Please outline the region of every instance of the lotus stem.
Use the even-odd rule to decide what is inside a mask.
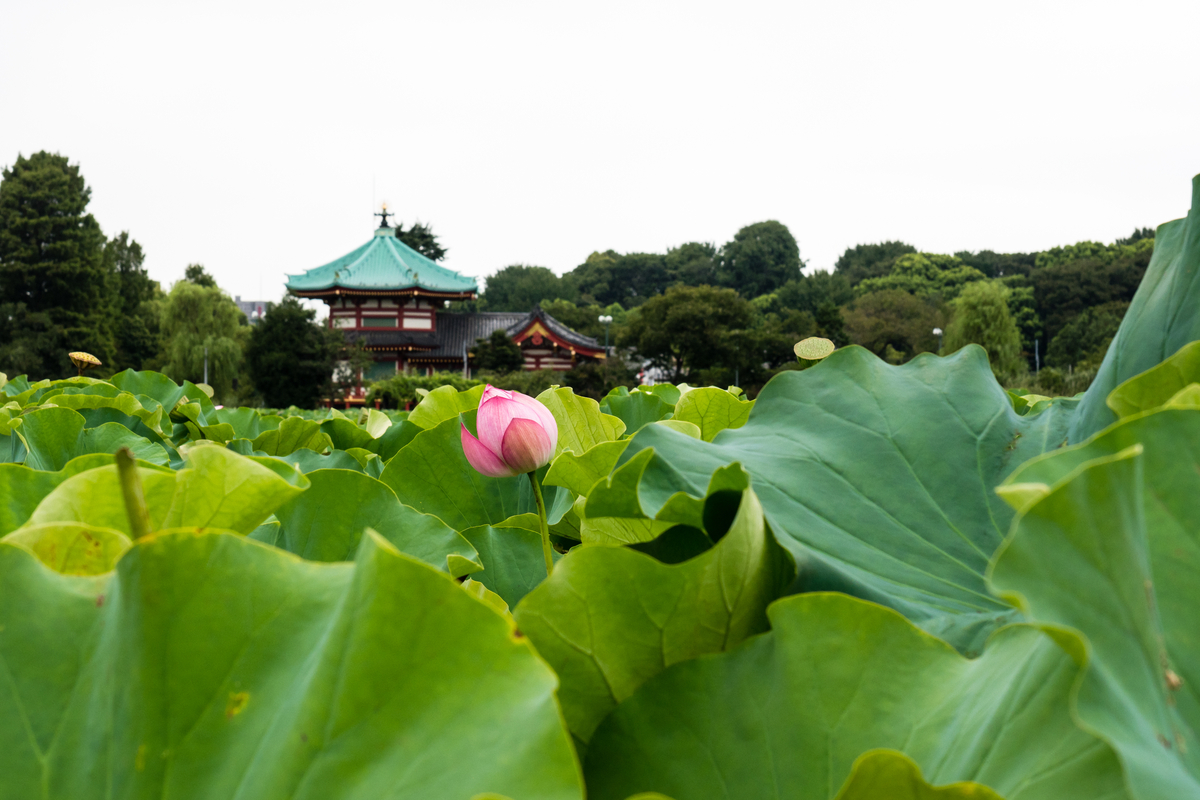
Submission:
[[[138,540],[152,532],[147,508],[135,458],[129,448],[121,448],[115,455],[121,487],[133,539]]]
[[[527,472],[530,481],[537,506],[540,525],[540,533],[548,578],[554,568],[553,551],[550,540],[549,534],[547,514],[541,489],[536,476],[536,471]]]

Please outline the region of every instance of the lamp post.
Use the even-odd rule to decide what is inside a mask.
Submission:
[[[938,337],[938,350],[939,356],[942,349],[942,345],[943,331],[940,327],[935,327],[931,332]]]
[[[613,319],[611,315],[602,315],[598,317],[598,321],[605,324],[605,348],[606,360],[609,355],[609,327]]]

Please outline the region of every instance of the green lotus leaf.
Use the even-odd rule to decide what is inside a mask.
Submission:
[[[133,395],[127,392],[121,392],[111,397],[98,394],[64,393],[54,396],[50,403],[54,406],[82,411],[86,409],[112,409],[130,417],[140,419],[146,427],[159,436],[164,434],[162,427],[164,413],[162,408],[156,404],[148,409]]]
[[[1078,689],[1077,714],[1082,724],[1106,740],[1120,753],[1135,798],[1200,796],[1200,639],[1196,636],[1197,578],[1200,574],[1200,512],[1196,502],[1200,452],[1200,411],[1165,410],[1127,419],[1074,452],[1066,461],[1092,454],[1025,508],[996,558],[990,576],[994,587],[1019,605],[1032,620],[1052,626],[1087,665]],[[1144,439],[1112,454],[1100,452],[1135,437]],[[1048,478],[1053,459],[1045,459],[1032,471]]]
[[[445,421],[457,418],[459,414],[477,409],[485,387],[482,385],[460,392],[450,385],[439,387],[428,393],[409,414],[408,421],[422,429],[433,429]]]
[[[96,575],[111,571],[120,557],[131,545],[131,539],[116,530],[77,523],[51,523],[24,527],[2,538],[4,542],[22,547],[34,554],[43,564],[58,573],[69,575]]]
[[[27,522],[41,501],[68,478],[93,469],[113,465],[113,457],[101,454],[91,454],[74,458],[61,470],[54,472],[34,470],[19,464],[0,464],[0,536],[4,536]],[[139,461],[139,466],[170,475],[170,470]]]
[[[547,390],[538,395],[537,400],[544,404],[554,416],[558,427],[558,437],[555,456],[567,451],[577,454],[582,454],[599,444],[619,439],[625,430],[625,423],[616,417],[602,413],[597,402],[589,398],[576,395],[571,388],[556,388]]]
[[[720,432],[710,444],[696,441],[658,426],[647,426],[634,437],[607,485],[597,484],[587,499],[586,516],[647,517],[695,525],[695,510],[717,468],[737,461],[751,474],[771,530],[798,562],[801,589],[843,591],[890,606],[967,653],[978,652],[989,633],[1014,615],[1012,609],[989,593],[983,577],[989,558],[1002,540],[1014,512],[991,491],[1018,463],[1064,443],[1071,412],[1054,406],[1034,416],[1019,416],[992,374],[983,348],[969,346],[946,358],[925,354],[900,367],[891,366],[859,347],[842,348],[809,370],[781,373],[764,387],[745,426]]]
[[[234,430],[235,435],[230,438],[240,438],[252,440],[267,430],[277,429],[283,418],[275,415],[264,415],[252,408],[226,408],[215,409],[214,416],[218,423],[229,424]]]
[[[1095,377],[1084,397],[1070,431],[1070,441],[1080,442],[1109,425],[1117,418],[1106,404],[1107,397],[1124,382],[1151,369],[1188,344],[1200,339],[1200,224],[1200,174],[1193,178],[1191,208],[1187,217],[1160,225],[1156,231],[1153,254],[1147,270]]]
[[[838,793],[836,800],[879,800],[884,797],[890,800],[1003,800],[999,796],[986,787],[974,782],[961,782],[941,787],[933,787],[924,781],[919,766],[901,753],[889,750],[874,750],[861,755],[853,766],[847,782]]]
[[[673,406],[677,404],[682,396],[692,388],[685,384],[675,385],[670,383],[660,383],[649,386],[643,386],[637,387],[637,391],[650,394],[658,397],[668,404]]]
[[[94,428],[85,428],[86,421],[80,413],[68,408],[46,407],[23,415],[14,421],[14,434],[19,437],[27,452],[24,463],[30,468],[54,471],[61,469],[73,458],[92,453],[112,454],[124,447],[129,448],[139,460],[165,465],[170,461],[167,451],[161,446],[141,437],[119,423],[106,423]]]
[[[1033,626],[1013,625],[994,634],[982,656],[971,661],[889,609],[838,593],[810,593],[783,598],[767,609],[772,631],[752,638],[732,650],[673,665],[645,683],[602,722],[591,739],[584,767],[591,800],[622,799],[637,791],[657,791],[681,800],[859,797],[882,798],[914,796],[904,776],[868,774],[860,757],[880,749],[900,751],[918,765],[930,785],[975,782],[1010,800],[1061,800],[1065,798],[1127,798],[1120,762],[1112,750],[1074,724],[1070,705],[1080,666],[1052,638]],[[984,790],[960,786],[934,798],[990,797]],[[889,792],[867,793],[873,779]]]
[[[328,435],[334,448],[341,450],[348,450],[352,448],[369,448],[375,439],[369,432],[345,419],[330,419],[319,423],[320,430]]]
[[[217,442],[221,444],[225,444],[237,437],[237,433],[232,425],[228,423],[218,423],[211,425],[205,425],[199,426],[204,439]]]
[[[168,413],[185,397],[185,390],[165,375],[151,371],[136,371],[128,369],[110,377],[107,381],[119,389],[134,395],[142,395],[152,398]]]
[[[474,549],[460,534],[446,526],[441,520],[401,504],[391,489],[381,482],[360,472],[336,469],[324,469],[307,473],[311,486],[277,509],[275,513],[282,526],[274,544],[309,560],[324,561],[351,561],[366,528],[371,528],[400,551],[458,577],[483,568]]]
[[[23,549],[0,542],[0,658],[6,670],[0,693],[0,767],[4,797],[59,797],[86,800],[123,796],[242,797],[260,800],[402,797],[460,800],[487,793],[542,800],[581,799],[579,769],[554,699],[555,676],[502,617],[463,590],[448,576],[399,553],[374,534],[363,538],[354,564],[316,564],[228,533],[162,532],[134,545],[110,575],[86,578],[56,575]]]
[[[1123,382],[1108,395],[1106,404],[1118,417],[1122,418],[1166,404],[1184,388],[1200,380],[1200,340],[1182,347],[1174,354],[1156,366]]]
[[[392,421],[387,414],[375,409],[367,409],[364,418],[359,423],[364,431],[365,431],[373,438],[378,438],[384,434],[392,425]]]
[[[405,419],[392,425],[378,438],[371,443],[368,448],[379,455],[385,463],[389,460],[415,437],[423,429]]]
[[[624,387],[617,387],[600,401],[599,411],[618,418],[626,425],[626,434],[633,434],[644,426],[662,419],[670,418],[674,410],[674,405],[661,397],[662,392],[645,391],[641,390],[630,392]],[[677,389],[672,385],[671,389],[678,393]]]
[[[726,391],[712,386],[694,389],[684,394],[676,406],[672,419],[693,423],[700,429],[701,439],[710,443],[720,430],[743,427],[754,405],[754,401],[743,401]]]
[[[275,456],[285,456],[306,448],[320,453],[333,448],[330,436],[321,430],[321,423],[297,417],[287,417],[282,421],[277,429],[265,431],[253,440],[254,449]]]
[[[628,445],[628,439],[618,441],[602,442],[579,454],[569,451],[561,453],[554,459],[546,476],[546,484],[565,487],[577,494],[586,496],[597,482],[608,475],[616,465],[620,456]]]
[[[517,514],[536,512],[536,506],[527,476],[495,479],[483,476],[470,465],[462,451],[460,421],[456,416],[420,433],[386,464],[380,479],[394,491],[401,502],[424,513],[436,516],[456,531],[499,523]],[[557,487],[545,487],[544,495],[551,524],[557,523],[571,506],[568,491]]]
[[[88,470],[72,476],[61,482],[41,500],[28,518],[29,526],[55,523],[80,523],[117,530],[129,538],[134,537],[129,521],[116,466],[109,459],[109,465]],[[176,472],[165,469],[151,469],[139,466],[138,470],[152,530],[163,528],[176,493]]]
[[[535,587],[546,579],[546,568],[539,532],[520,523],[514,518],[498,524],[475,527],[463,531],[462,535],[477,552],[483,571],[473,574],[472,578],[502,598],[511,610]],[[564,556],[555,550],[553,557],[556,563]]]
[[[648,555],[626,548],[585,546],[574,548],[555,569],[551,577],[527,595],[515,609],[515,621],[561,678],[559,697],[568,726],[574,735],[586,743],[601,720],[644,682],[672,664],[729,648],[767,628],[766,605],[781,595],[795,575],[791,559],[767,531],[759,501],[748,488],[738,497],[736,514],[714,547],[681,564],[665,564]]]
[[[671,418],[660,420],[651,424],[663,426],[694,439],[702,439],[700,427],[694,423]]]

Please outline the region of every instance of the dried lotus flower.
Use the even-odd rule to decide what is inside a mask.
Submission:
[[[79,376],[81,376],[85,370],[95,366],[99,366],[103,363],[97,358],[89,353],[79,351],[69,353],[69,357],[73,364],[77,367]]]

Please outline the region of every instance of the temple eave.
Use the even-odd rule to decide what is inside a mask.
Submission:
[[[323,289],[288,289],[291,294],[298,297],[310,299],[330,299],[342,297],[426,297],[438,299],[463,300],[475,300],[478,294],[474,291],[445,291],[431,290],[420,287],[412,287],[400,289],[368,289],[344,288],[335,286]]]

